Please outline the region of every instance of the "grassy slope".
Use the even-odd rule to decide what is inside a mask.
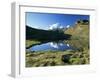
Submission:
[[[89,47],[89,25],[83,25],[79,24],[81,25],[74,25],[76,26],[69,29],[66,31],[65,32],[65,33],[70,34],[72,35],[71,40],[66,41],[68,42],[72,45],[80,49],[88,49]]]
[[[76,51],[49,51],[33,52],[27,52],[26,55],[26,67],[46,66],[50,66],[61,65],[71,65],[75,64],[73,65],[82,64],[89,64],[89,25],[83,25],[79,24],[81,25],[74,25],[76,26],[65,31],[65,34],[70,34],[72,35],[70,39],[71,40],[67,40],[66,38],[65,42],[69,43],[74,46],[78,48],[80,50]],[[70,57],[69,62],[65,63],[61,60],[62,55],[69,55],[67,54],[71,54]],[[34,44],[35,44],[35,41],[33,40],[32,40]],[[36,42],[36,44],[37,43],[39,42]]]
[[[74,51],[39,51],[41,52],[37,52],[33,54],[32,52],[26,54],[26,67],[33,67],[46,66],[50,66],[65,65],[75,65],[84,64],[88,64],[89,62],[89,57],[88,59],[89,55],[86,53],[89,51],[84,52]],[[66,61],[66,63],[62,61],[62,55],[69,55],[70,59],[69,59],[67,63]]]

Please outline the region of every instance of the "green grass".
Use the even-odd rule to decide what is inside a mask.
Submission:
[[[70,28],[64,32],[64,34],[68,34],[72,35],[70,39],[64,39],[64,42],[67,44],[68,43],[72,46],[78,49],[79,50],[74,50],[58,51],[46,51],[30,52],[26,52],[26,67],[32,67],[47,66],[56,66],[60,65],[58,66],[65,65],[76,65],[89,64],[90,62],[89,46],[89,24],[86,25],[85,23],[85,25],[81,24],[76,24],[75,27]],[[32,39],[33,40],[26,40],[26,47],[31,47],[29,46],[42,43],[41,41]],[[62,61],[62,56],[65,55],[69,55],[70,58],[68,62],[66,63]]]
[[[28,48],[34,45],[42,43],[40,41],[32,40],[26,40],[26,48]]]
[[[73,28],[69,28],[69,29],[65,31],[65,34],[71,34],[72,35],[70,40],[66,40],[64,41],[72,45],[73,46],[77,47],[75,48],[84,49],[89,49],[89,25],[77,25]]]
[[[89,64],[89,52],[87,51],[80,52],[78,51],[74,51],[68,50],[70,51],[44,51],[34,52],[26,53],[26,67],[32,67],[47,66],[55,66],[60,65],[58,66],[65,65],[76,65],[85,64]],[[69,62],[66,63],[62,61],[62,55],[69,55],[70,57]]]

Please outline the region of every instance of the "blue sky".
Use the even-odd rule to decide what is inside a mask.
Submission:
[[[40,13],[30,12],[26,12],[26,25],[27,25],[34,28],[48,30],[50,27],[51,26],[55,25],[58,26],[66,27],[68,25],[73,26],[74,25],[76,21],[82,19],[80,20],[85,19],[89,20],[89,15],[82,15],[68,14],[61,14],[47,13]]]

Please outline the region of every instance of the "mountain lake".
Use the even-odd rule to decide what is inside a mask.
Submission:
[[[60,51],[71,50],[75,50],[77,49],[73,47],[69,44],[65,43],[62,41],[58,42],[49,42],[41,44],[34,45],[28,49],[26,50],[31,51],[35,51],[33,52],[40,51],[47,51],[47,50]]]

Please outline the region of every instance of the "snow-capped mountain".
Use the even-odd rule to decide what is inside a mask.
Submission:
[[[69,28],[70,26],[71,25],[63,26],[58,23],[56,23],[51,25],[50,24],[49,30],[64,30]]]

